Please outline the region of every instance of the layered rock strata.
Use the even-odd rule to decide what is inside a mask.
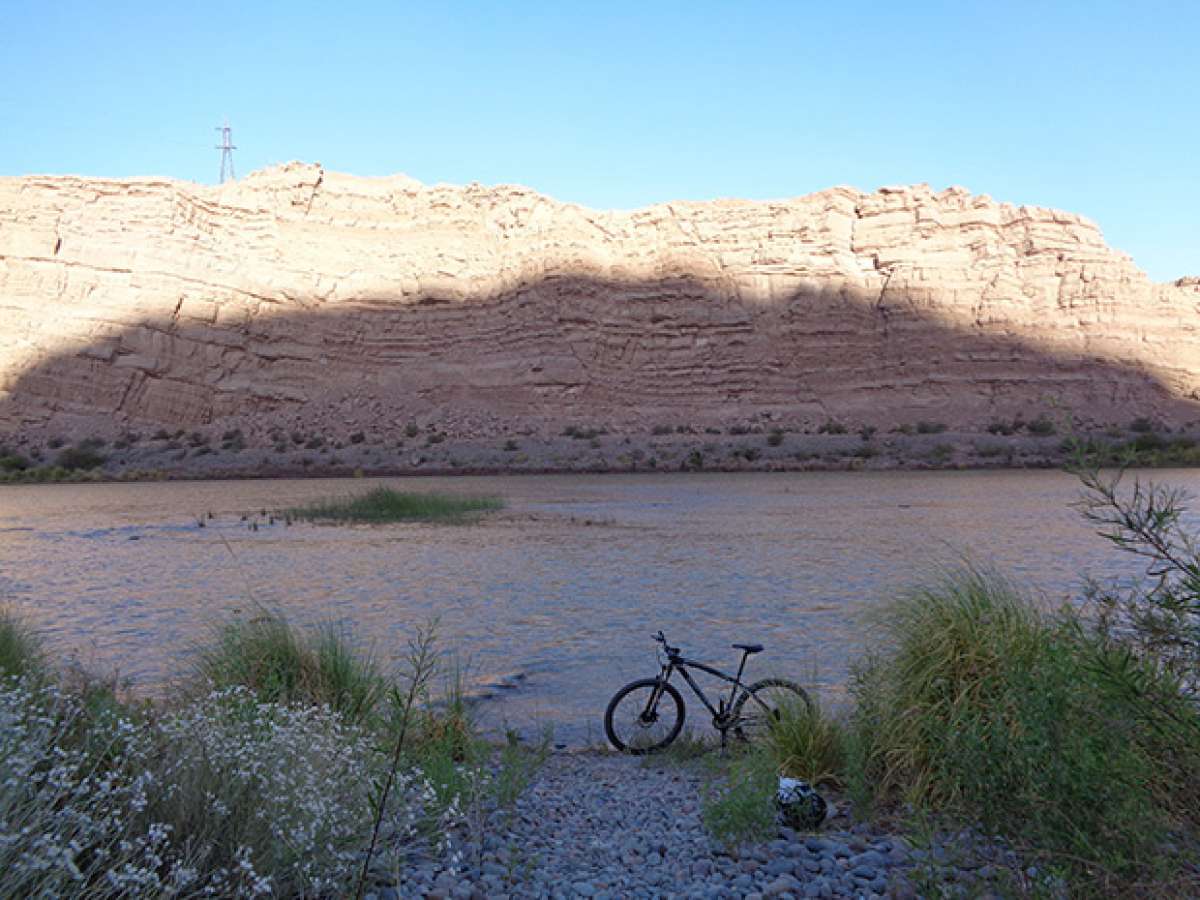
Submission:
[[[227,421],[264,427],[400,428],[416,419],[465,433],[560,429],[565,422],[595,422],[619,429],[675,421],[701,425],[762,416],[800,427],[830,420],[885,425],[926,418],[969,429],[997,418],[1058,412],[1091,422],[1195,418],[1200,390],[1200,279],[1154,285],[1126,256],[1107,247],[1097,227],[1080,216],[920,185],[864,193],[844,186],[785,201],[669,203],[629,212],[596,212],[511,186],[427,186],[403,177],[368,179],[327,172],[317,165],[288,164],[216,188],[154,178],[119,180],[61,177],[0,178],[0,428],[118,429],[137,423],[187,427]]]

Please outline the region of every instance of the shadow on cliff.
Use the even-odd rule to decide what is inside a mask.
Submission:
[[[782,421],[818,423],[830,419],[884,425],[923,419],[976,427],[1001,417],[1071,414],[1086,422],[1124,422],[1141,415],[1179,422],[1200,416],[1200,403],[1172,393],[1145,365],[1105,360],[1004,333],[1004,324],[952,325],[920,299],[890,291],[872,296],[848,287],[819,288],[766,299],[754,289],[686,276],[626,282],[571,275],[549,275],[493,295],[465,299],[432,291],[410,298],[386,288],[335,303],[309,298],[210,300],[185,293],[172,314],[118,327],[36,363],[8,382],[0,408],[0,423],[11,429],[84,419],[115,428],[130,423],[194,426],[230,419],[260,418],[265,424],[332,423],[347,429],[369,425],[400,428],[409,418],[527,422],[675,421],[720,424],[768,411]]]

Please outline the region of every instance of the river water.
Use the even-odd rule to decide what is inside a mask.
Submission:
[[[296,480],[11,486],[0,489],[0,598],[25,610],[58,652],[128,679],[148,693],[187,667],[193,646],[220,615],[261,605],[280,608],[297,624],[346,623],[386,661],[400,660],[415,626],[437,616],[442,646],[467,660],[485,723],[531,732],[552,726],[557,741],[576,744],[601,738],[604,704],[620,685],[656,671],[652,632],[660,628],[690,655],[728,668],[737,665],[733,642],[762,642],[767,650],[750,661],[750,677],[781,673],[817,685],[833,703],[844,694],[849,663],[871,640],[863,615],[940,566],[966,558],[1001,569],[1053,602],[1079,596],[1083,575],[1130,575],[1135,569],[1096,535],[1070,506],[1080,493],[1073,477],[1053,471],[519,476],[359,480]],[[378,486],[503,496],[507,510],[471,526],[249,526],[256,513]],[[1162,471],[1154,479],[1200,489],[1200,472]]]

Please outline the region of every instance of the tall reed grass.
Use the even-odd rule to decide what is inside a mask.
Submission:
[[[956,816],[1016,840],[1081,872],[1102,872],[1120,881],[1154,871],[1161,861],[1160,847],[1173,827],[1196,828],[1197,812],[1184,812],[1164,799],[1182,791],[1194,796],[1196,773],[1178,766],[1179,753],[1195,760],[1194,750],[1169,749],[1146,724],[1148,692],[1179,697],[1149,669],[1146,693],[1131,695],[1114,691],[1096,667],[1098,651],[1087,626],[1070,610],[1047,614],[1008,582],[996,575],[969,569],[903,598],[887,612],[881,637],[886,648],[857,667],[847,778],[863,804],[901,802],[939,816]],[[1197,714],[1175,703],[1174,711],[1186,718]]]
[[[367,726],[380,714],[380,707],[387,694],[388,682],[372,652],[354,648],[350,633],[330,623],[309,634],[298,631],[281,613],[260,609],[247,618],[231,618],[218,625],[210,642],[198,649],[193,692],[243,686],[267,702],[327,706],[351,722]]]
[[[0,606],[0,678],[43,674],[47,669],[47,660],[42,641],[31,625],[16,609],[6,606]]]

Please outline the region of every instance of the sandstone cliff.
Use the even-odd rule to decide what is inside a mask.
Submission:
[[[558,202],[521,187],[429,186],[401,177],[368,180],[290,163],[217,188],[153,178],[122,180],[49,177],[0,178],[0,427],[114,429],[135,422],[185,426],[229,420],[243,425],[398,428],[416,418],[465,434],[519,427],[546,430],[582,420],[632,429],[659,422],[718,423],[761,415],[799,426],[835,419],[884,425],[923,418],[976,428],[997,417],[1060,411],[1091,422],[1126,421],[1133,416],[1195,419],[1200,387],[1200,280],[1155,285],[1081,216],[920,185],[863,193],[845,186],[782,202],[669,203],[629,212],[598,212]]]

